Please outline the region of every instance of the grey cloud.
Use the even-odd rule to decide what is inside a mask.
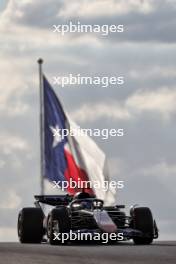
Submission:
[[[119,14],[120,13],[100,16],[90,15],[83,17],[76,16],[75,13],[72,14],[67,17],[63,17],[62,13],[69,4],[69,1],[59,0],[61,1],[52,1],[52,5],[49,1],[41,1],[31,2],[24,4],[15,6],[21,14],[20,17],[17,12],[13,13],[11,10],[11,22],[21,26],[25,25],[30,27],[39,28],[44,28],[47,30],[51,30],[53,24],[62,24],[66,23],[70,20],[77,22],[79,19],[82,24],[101,24],[99,25],[108,24],[124,24],[125,28],[125,32],[121,34],[116,34],[112,33],[109,37],[103,37],[102,39],[108,39],[109,41],[138,42],[158,42],[175,43],[176,38],[174,33],[176,20],[175,16],[176,8],[174,2],[164,1],[152,1],[152,5],[153,9],[149,12],[145,13],[140,12],[140,10],[131,10],[130,12]],[[77,1],[79,7],[82,3],[81,1]],[[73,34],[72,36],[73,38],[78,35]],[[100,40],[101,36],[97,36]]]

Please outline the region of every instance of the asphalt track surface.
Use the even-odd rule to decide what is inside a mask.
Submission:
[[[77,264],[81,263],[86,264],[93,264],[102,263],[100,264],[116,263],[139,264],[137,263],[161,264],[165,264],[176,263],[176,241],[172,242],[156,242],[149,246],[136,246],[131,243],[122,242],[116,245],[73,245],[51,246],[47,244],[38,245],[30,244],[10,243],[0,243],[0,264],[58,264],[65,264],[69,263],[73,264]]]

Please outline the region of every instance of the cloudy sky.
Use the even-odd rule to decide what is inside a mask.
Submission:
[[[32,205],[33,195],[39,192],[39,96],[37,59],[41,56],[44,60],[44,72],[51,83],[53,75],[81,74],[88,76],[102,75],[109,76],[123,75],[126,83],[120,87],[113,86],[106,88],[91,86],[68,86],[64,88],[53,86],[66,109],[75,121],[83,128],[124,128],[125,134],[123,138],[111,138],[105,141],[100,138],[95,138],[96,143],[106,152],[109,161],[110,173],[114,179],[125,180],[125,188],[118,193],[117,197],[118,203],[128,205],[137,204],[150,206],[160,229],[160,239],[176,239],[176,212],[175,208],[176,192],[176,72],[176,0],[170,0],[76,0],[72,1],[66,0],[1,0],[0,7],[0,154],[0,241],[17,241],[16,229],[17,215],[21,207]],[[110,34],[107,38],[98,34],[68,34],[64,37],[53,33],[52,25],[66,23],[79,20],[83,24],[124,24],[125,31],[121,34]]]

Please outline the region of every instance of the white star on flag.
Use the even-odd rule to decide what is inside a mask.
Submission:
[[[54,137],[52,147],[55,148],[62,140],[62,138],[60,134],[60,130],[58,125],[56,125],[55,128],[51,126],[50,127],[51,130],[53,134],[53,139]]]

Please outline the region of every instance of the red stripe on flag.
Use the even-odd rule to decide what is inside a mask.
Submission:
[[[67,190],[70,194],[74,194],[79,191],[83,191],[81,189],[77,188],[71,188],[70,183],[70,179],[71,179],[78,184],[78,182],[87,181],[85,182],[89,181],[89,179],[86,172],[82,169],[78,167],[72,155],[69,151],[65,150],[64,149],[64,153],[67,161],[67,169],[65,171],[64,175],[69,184],[69,188],[68,186]],[[94,194],[93,190],[90,188],[84,189],[87,193]]]

